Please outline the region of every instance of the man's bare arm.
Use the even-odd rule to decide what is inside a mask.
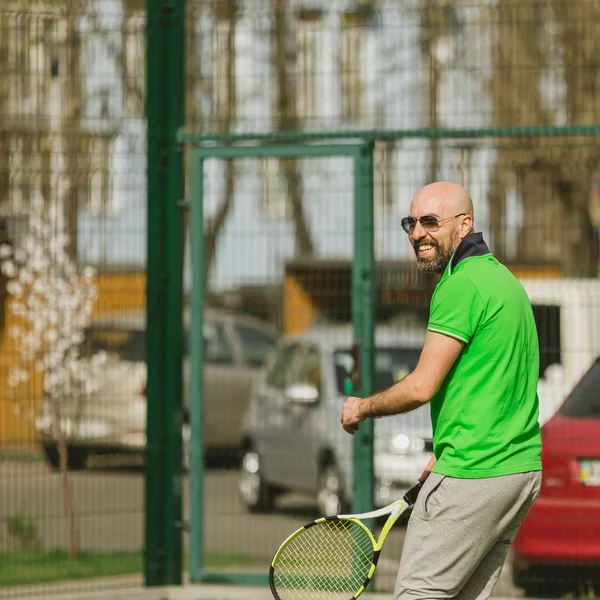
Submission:
[[[366,398],[360,404],[360,412],[362,417],[376,417],[399,414],[411,411],[430,401],[442,384],[448,372],[452,367],[465,345],[462,341],[440,333],[428,332],[426,340],[417,366],[414,371],[401,381],[389,388]]]

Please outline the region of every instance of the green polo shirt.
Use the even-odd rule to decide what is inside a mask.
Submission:
[[[484,478],[537,470],[541,470],[541,439],[538,418],[537,388],[539,369],[539,354],[537,332],[530,301],[522,285],[489,251],[480,234],[474,234],[464,239],[433,293],[428,330],[453,337],[465,343],[464,347],[431,403],[434,449],[437,461],[433,471],[448,476],[463,478]]]

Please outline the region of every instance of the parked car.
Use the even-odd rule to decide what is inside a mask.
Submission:
[[[278,495],[290,491],[313,495],[322,514],[337,514],[350,508],[352,494],[352,437],[344,432],[340,424],[341,409],[346,398],[344,383],[353,366],[353,358],[351,353],[352,331],[349,326],[326,326],[283,340],[262,376],[257,381],[244,419],[239,492],[243,504],[251,511],[269,510]],[[376,480],[375,502],[380,507],[399,497],[414,484],[432,455],[432,431],[428,405],[409,414],[375,420],[375,445],[374,464]],[[416,367],[425,337],[425,327],[395,329],[389,326],[379,326],[376,330],[375,372],[375,389],[384,389],[403,378]]]
[[[141,454],[145,444],[146,400],[145,315],[142,311],[97,319],[86,329],[81,354],[88,357],[104,351],[108,359],[101,368],[98,390],[68,402],[61,402],[61,427],[68,437],[68,453],[70,467],[77,468],[84,466],[89,454]],[[205,354],[205,437],[207,450],[215,452],[239,447],[242,415],[248,401],[251,387],[267,356],[276,346],[278,336],[271,327],[253,318],[207,309],[204,324]],[[53,466],[58,466],[57,436],[51,403],[45,398],[36,422],[37,435],[49,463]],[[189,404],[189,363],[187,325],[184,340],[183,399],[186,417]]]
[[[591,366],[571,392],[557,412],[542,428],[543,449],[542,454],[543,471],[541,493],[519,530],[513,546],[513,579],[518,586],[523,587],[528,595],[544,591],[549,584],[554,592],[564,583],[569,584],[578,581],[600,585],[600,358]]]

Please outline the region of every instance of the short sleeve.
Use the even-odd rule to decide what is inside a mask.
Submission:
[[[483,317],[484,305],[480,295],[473,283],[467,278],[455,275],[449,277],[438,285],[432,298],[428,331],[444,334],[457,339],[465,343],[469,343]]]

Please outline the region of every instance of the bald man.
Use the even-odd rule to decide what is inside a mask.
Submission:
[[[472,200],[464,188],[452,182],[436,182],[421,189],[411,202],[410,214],[401,221],[408,236],[420,270],[442,274],[432,297],[426,340],[416,369],[396,385],[364,399],[349,397],[342,410],[342,427],[352,435],[366,418],[406,413],[429,402],[433,429],[434,455],[420,478],[423,484],[408,525],[394,595],[395,600],[436,599],[484,600],[491,595],[517,530],[539,494],[541,479],[541,440],[538,419],[537,381],[540,367],[537,333],[530,301],[518,280],[494,258],[480,233],[474,233]]]

